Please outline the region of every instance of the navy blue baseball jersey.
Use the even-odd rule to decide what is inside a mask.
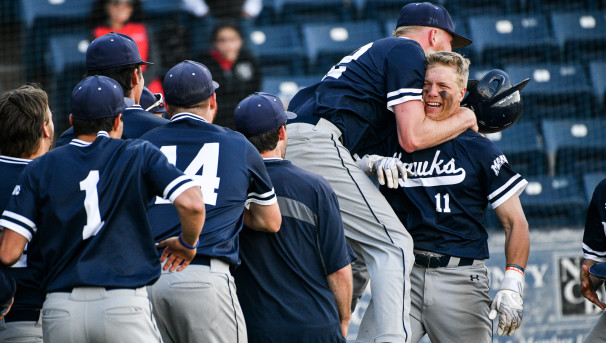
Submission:
[[[423,50],[417,42],[403,37],[388,37],[368,44],[358,49],[351,55],[345,57],[326,74],[322,81],[298,92],[289,104],[289,110],[297,113],[298,118],[288,122],[305,122],[315,124],[320,116],[337,125],[343,135],[343,144],[352,154],[377,153],[384,155],[388,152],[376,151],[387,136],[393,139],[396,128],[394,106],[411,100],[422,100],[422,90],[425,73],[425,59]]]
[[[140,140],[112,140],[106,132],[101,131],[95,141],[91,143],[75,139],[68,145],[51,151],[33,161],[26,167],[0,220],[0,226],[13,230],[30,240],[34,236],[38,238],[40,256],[29,255],[28,263],[44,271],[42,275],[42,289],[46,292],[66,291],[78,286],[96,286],[112,288],[137,288],[153,283],[160,276],[160,265],[146,212],[148,203],[155,195],[160,195],[172,201],[187,189],[197,184],[169,163],[164,155],[150,143]]]
[[[37,321],[38,310],[42,307],[43,300],[43,296],[40,290],[39,279],[35,272],[31,267],[27,267],[27,258],[29,250],[35,250],[36,240],[32,240],[27,246],[19,261],[7,271],[15,280],[17,284],[17,290],[12,308],[6,318],[6,321],[23,320]],[[18,181],[19,176],[31,160],[6,156],[0,156],[0,211],[4,211],[6,207]]]
[[[213,258],[219,258],[232,265],[239,264],[237,235],[242,230],[244,211],[246,202],[253,202],[263,205],[270,205],[276,202],[273,187],[259,153],[243,135],[225,128],[208,123],[202,117],[189,113],[181,113],[172,117],[170,123],[150,131],[141,138],[154,144],[161,149],[171,163],[199,182],[202,186],[203,197],[206,207],[206,218],[204,228],[201,233],[198,254]],[[161,199],[156,199],[151,205],[148,213],[156,241],[162,240],[181,231],[179,219],[173,206],[169,206]]]
[[[142,109],[140,105],[133,104],[125,109],[123,114],[124,128],[123,130],[122,139],[132,139],[139,138],[148,131],[154,128],[167,123],[168,121]],[[57,147],[65,145],[71,142],[75,137],[73,130],[71,127],[62,133],[56,144]]]
[[[415,173],[399,188],[394,190],[381,187],[382,191],[413,238],[415,248],[463,258],[484,259],[489,257],[487,241],[488,235],[484,226],[485,211],[489,202],[494,209],[514,195],[521,193],[528,183],[508,165],[506,158],[492,142],[474,131],[467,130],[456,138],[435,147],[410,153],[403,153],[402,160],[407,168]]]
[[[356,257],[346,243],[336,195],[330,186],[323,178],[292,165],[289,161],[278,159],[269,159],[264,161],[275,188],[282,216],[282,224],[279,233],[264,233],[245,228],[240,236],[242,264],[234,272],[238,297],[246,319],[249,342],[345,342],[341,334],[339,317],[334,296],[327,283],[326,276],[339,270],[352,262]]]
[[[606,178],[598,184],[595,189],[589,206],[587,211],[585,228],[582,247],[584,254],[584,258],[600,262],[606,262]]]

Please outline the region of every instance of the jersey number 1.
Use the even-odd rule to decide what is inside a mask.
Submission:
[[[84,206],[87,214],[87,224],[83,227],[83,231],[82,235],[84,240],[96,235],[105,223],[101,219],[97,186],[99,179],[99,170],[91,170],[86,178],[80,182],[80,190],[85,192]]]

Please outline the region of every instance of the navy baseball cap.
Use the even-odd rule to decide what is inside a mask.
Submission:
[[[470,39],[458,34],[454,32],[454,26],[450,15],[444,7],[428,2],[424,2],[422,3],[410,3],[401,8],[397,23],[396,28],[402,26],[423,26],[439,28],[446,31],[451,34],[453,38],[452,43],[452,48],[455,49],[464,47],[472,43]]]
[[[163,86],[166,102],[171,105],[184,106],[192,105],[210,98],[215,91],[219,87],[218,83],[212,80],[212,76],[208,68],[203,64],[190,60],[186,60],[171,68],[166,74],[163,82]]]
[[[137,44],[131,37],[124,34],[112,32],[99,37],[92,42],[87,49],[86,56],[86,66],[89,71],[116,67],[134,64],[145,65],[154,64],[142,60]]]
[[[16,284],[14,279],[10,275],[6,267],[2,266],[0,268],[0,311],[4,310],[10,305],[16,291]]]
[[[126,107],[122,88],[116,81],[108,77],[96,75],[97,76],[90,76],[81,81],[73,90],[71,98],[72,116],[77,119],[90,120],[115,116],[123,112]]]
[[[288,119],[293,119],[297,116],[294,112],[285,111],[282,102],[277,96],[268,93],[258,92],[247,97],[239,103],[234,112],[235,128],[247,137],[257,136],[271,131],[277,129],[286,123]]]
[[[140,104],[143,109],[149,112],[154,113],[166,113],[166,109],[164,105],[164,96],[160,93],[152,93],[148,88],[144,86],[140,99]]]

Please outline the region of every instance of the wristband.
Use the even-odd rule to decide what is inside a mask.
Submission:
[[[185,243],[182,238],[182,234],[180,234],[178,238],[179,242],[186,248],[191,250],[196,249],[199,245],[199,238],[198,240],[195,245],[196,246],[191,246]]]
[[[524,268],[518,265],[514,264],[507,264],[506,267],[506,271],[508,270],[512,270],[518,272],[523,275],[524,275]]]

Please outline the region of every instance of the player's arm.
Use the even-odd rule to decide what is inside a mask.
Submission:
[[[21,256],[25,247],[29,240],[24,236],[10,229],[4,228],[0,234],[0,262],[6,266],[9,267],[16,263]]]
[[[518,195],[513,195],[499,206],[495,208],[495,212],[504,227],[506,239],[505,243],[506,267],[505,275],[499,291],[496,295],[491,305],[490,319],[496,318],[498,313],[499,320],[497,332],[501,336],[506,334],[510,336],[517,330],[521,324],[523,316],[523,305],[524,269],[526,266],[529,253],[530,241],[529,236],[528,225]]]
[[[606,181],[602,180],[596,187],[593,193],[591,201],[587,210],[582,245],[584,255],[584,259],[580,273],[581,281],[580,287],[582,295],[587,299],[603,310],[606,309],[606,304],[601,301],[598,296],[597,291],[603,283],[603,280],[594,276],[589,273],[589,268],[596,263],[606,262],[606,235],[604,228],[606,221],[606,211],[603,204],[606,203]]]
[[[351,302],[353,290],[353,279],[351,265],[347,265],[339,270],[326,276],[327,282],[335,298],[340,319],[341,328],[343,337],[347,338],[349,324],[351,317]]]
[[[269,205],[263,205],[251,202],[245,211],[244,220],[244,225],[251,229],[258,231],[275,233],[279,231],[282,219],[277,201]]]
[[[205,206],[203,202],[202,193],[198,186],[193,186],[182,192],[172,203],[177,209],[181,224],[182,230],[180,237],[172,237],[162,242],[158,243],[158,247],[166,247],[160,259],[163,263],[166,259],[163,269],[166,270],[170,268],[171,272],[176,270],[180,271],[187,267],[189,263],[196,255],[199,242],[199,238],[205,219]]]
[[[416,100],[401,103],[394,106],[399,143],[402,148],[409,153],[427,148],[443,143],[456,137],[467,129],[471,128],[478,131],[475,114],[469,109],[462,107],[453,115],[446,119],[441,121],[435,121],[425,116],[424,106],[422,101]]]

